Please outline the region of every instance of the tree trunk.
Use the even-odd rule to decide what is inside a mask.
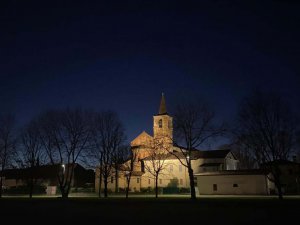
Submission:
[[[31,199],[33,195],[33,184],[34,182],[32,177],[30,180],[29,194],[29,198]]]
[[[69,194],[67,190],[66,192],[65,188],[62,192],[62,199],[68,199],[68,196]]]
[[[101,198],[101,194],[102,180],[102,174],[100,169],[99,172],[99,185],[98,190],[99,188],[98,192],[99,190],[98,194],[98,197]]]
[[[68,194],[69,194],[67,190],[66,189],[66,184],[60,184],[59,188],[60,186],[61,195],[62,199],[67,199],[68,198]]]
[[[126,194],[126,198],[128,198],[129,190],[131,177],[129,177],[127,181],[127,185]]]
[[[155,198],[158,198],[158,174],[155,178]]]
[[[104,197],[107,198],[108,196],[108,192],[107,187],[108,183],[107,179],[108,181],[108,177],[105,176],[104,179]]]
[[[118,169],[116,169],[115,172],[115,193],[118,193],[119,191],[118,177]]]
[[[193,169],[192,170],[190,163],[188,166],[188,170],[190,182],[190,183],[191,199],[194,200],[196,199],[195,186],[194,180]]]
[[[2,176],[1,174],[0,176],[0,198],[2,198],[3,189],[2,188],[3,183]],[[3,170],[2,169],[2,171],[3,171]]]
[[[275,171],[274,175],[275,185],[277,188],[278,192],[278,196],[279,200],[282,200],[283,199],[283,195],[282,190],[280,178],[280,170],[278,166],[279,165],[275,165]]]
[[[278,194],[279,200],[283,200],[283,195],[281,185],[279,184],[277,188],[278,190]]]

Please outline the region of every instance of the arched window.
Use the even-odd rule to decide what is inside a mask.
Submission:
[[[159,128],[162,128],[162,119],[160,119],[158,125],[159,123]]]

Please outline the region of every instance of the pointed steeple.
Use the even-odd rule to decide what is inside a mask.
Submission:
[[[164,93],[162,93],[161,101],[160,104],[158,116],[159,115],[167,114],[167,112],[165,100]]]

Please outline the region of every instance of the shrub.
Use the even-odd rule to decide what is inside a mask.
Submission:
[[[142,193],[153,193],[154,191],[154,189],[150,187],[146,187],[148,188],[141,188],[140,191]]]
[[[186,188],[182,187],[183,188],[179,188],[179,193],[190,193],[190,188]]]
[[[29,194],[30,190],[30,187],[26,185],[21,185],[23,186],[18,186],[5,189],[4,188],[4,193],[7,194]],[[42,185],[35,185],[33,189],[33,194],[46,194],[46,187]]]
[[[163,188],[163,193],[166,194],[175,194],[179,193],[179,188],[175,187],[167,187]]]
[[[168,184],[168,188],[169,187],[177,188],[179,183],[178,178],[173,178],[173,180],[172,178]]]
[[[95,192],[95,189],[93,188],[79,187],[73,187],[75,188],[71,188],[70,193],[90,193]]]

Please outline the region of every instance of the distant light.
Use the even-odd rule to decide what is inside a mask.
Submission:
[[[63,171],[63,175],[65,172],[65,164],[62,164]]]
[[[190,156],[188,154],[186,157],[188,162],[189,162],[190,158]]]

